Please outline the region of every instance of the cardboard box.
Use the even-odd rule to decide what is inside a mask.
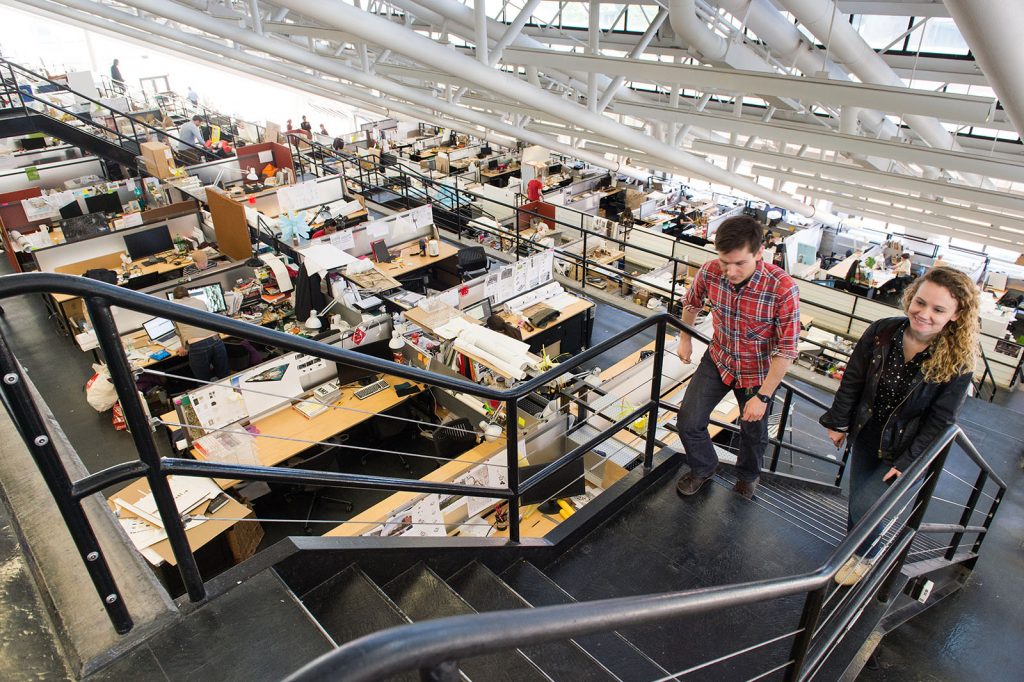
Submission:
[[[160,179],[165,179],[173,176],[176,169],[172,150],[168,145],[158,142],[145,142],[140,145],[145,168],[149,174]]]

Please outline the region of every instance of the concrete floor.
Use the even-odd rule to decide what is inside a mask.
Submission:
[[[1018,608],[1016,596],[1024,592],[1024,494],[1018,484],[1006,497],[975,573],[964,590],[929,613],[928,617],[913,621],[884,641],[879,651],[880,671],[863,673],[866,680],[936,680],[961,678],[1024,679],[1024,667],[1013,659],[1024,624],[1024,613]],[[20,297],[4,301],[5,316],[0,319],[0,328],[79,452],[86,467],[92,472],[135,457],[130,435],[112,429],[109,413],[97,414],[84,400],[83,386],[91,374],[91,356],[78,350],[71,340],[58,335],[38,297]],[[4,679],[64,679],[67,675],[47,633],[47,619],[23,565],[19,566],[5,516],[0,519],[0,568],[5,587],[3,605],[9,616],[0,620],[0,660],[0,676]],[[1017,393],[1004,393],[995,401],[1010,408],[987,406],[975,425],[1001,453],[1010,453],[1002,474],[1015,483],[1020,483],[1019,456],[1024,450],[1024,429],[1018,416],[1024,412],[1024,399]],[[793,442],[823,452],[833,451],[816,422],[817,410],[798,401],[792,422]],[[600,304],[594,330],[595,343],[637,321],[635,316]],[[593,361],[594,366],[606,367],[654,338],[649,332],[634,337]],[[830,466],[797,455],[791,469],[797,475],[827,475]],[[291,513],[303,504],[272,497],[259,516],[276,517]],[[314,509],[314,517],[332,524],[351,516],[339,506],[323,503]],[[285,535],[301,533],[301,524],[270,524],[265,544]],[[371,463],[377,473],[402,475],[396,461],[384,456]],[[379,500],[379,494],[350,495],[357,506],[353,514]],[[431,465],[415,461],[412,474],[419,475]],[[17,654],[11,657],[5,643],[17,638]]]

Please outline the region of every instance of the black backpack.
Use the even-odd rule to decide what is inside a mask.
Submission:
[[[109,269],[97,268],[87,270],[83,276],[89,278],[115,285],[118,283],[118,277],[116,272]]]

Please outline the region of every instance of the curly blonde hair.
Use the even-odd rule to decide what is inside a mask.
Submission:
[[[979,315],[980,301],[976,285],[967,275],[950,267],[940,266],[931,269],[908,286],[903,296],[902,305],[905,312],[909,310],[910,304],[924,282],[932,282],[946,289],[957,302],[958,318],[947,323],[931,345],[931,355],[922,365],[925,381],[933,383],[945,383],[962,374],[974,371],[979,344],[980,319]]]

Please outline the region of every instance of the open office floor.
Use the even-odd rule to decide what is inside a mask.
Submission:
[[[1019,466],[1024,440],[1019,414],[998,406],[970,400],[963,421],[975,442],[1009,484],[1009,490],[978,566],[968,585],[956,596],[885,640],[879,651],[880,671],[864,671],[861,680],[1021,679],[1024,669],[1012,644],[1024,627],[1024,615],[1015,596],[1024,591],[1024,549],[1021,532],[1024,527],[1024,475]],[[129,458],[134,449],[129,435],[112,429],[109,413],[99,415],[85,403],[82,386],[91,374],[91,356],[74,348],[70,340],[57,335],[38,298],[6,300],[0,324],[29,373],[78,450],[86,467],[93,471]],[[0,510],[0,558],[5,568],[2,610],[7,616],[0,621],[0,645],[0,675],[5,679],[62,679],[68,676],[54,650],[44,613],[10,529],[6,513]],[[827,447],[813,412],[798,404],[792,427],[794,442],[809,447]],[[352,512],[327,501],[313,509],[313,518],[337,522],[377,502],[379,494],[351,492]],[[595,343],[636,320],[633,315],[599,304],[593,338]],[[257,512],[268,518],[305,514],[305,499],[273,495]],[[650,335],[633,338],[631,345],[596,359],[594,366],[605,367],[652,340]],[[400,463],[390,456],[373,457],[365,466],[380,474],[402,474]],[[302,522],[266,525],[266,545],[287,534],[302,534]],[[411,471],[418,476],[434,467],[428,460],[410,460]],[[1001,395],[998,401],[1019,409],[1023,402],[1017,394]],[[134,657],[143,668],[150,664],[147,657]],[[794,473],[809,463],[797,458]],[[363,467],[355,456],[350,466]]]

